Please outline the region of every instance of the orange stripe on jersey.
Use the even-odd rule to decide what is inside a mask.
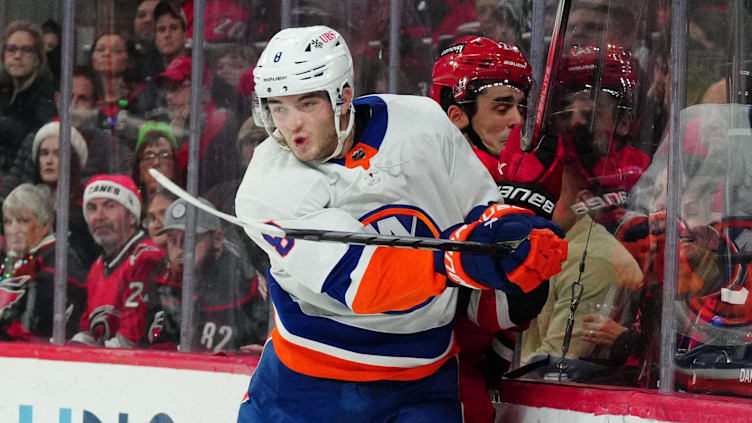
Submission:
[[[352,309],[355,313],[370,314],[392,311],[407,310],[426,301],[426,300],[443,292],[446,286],[446,276],[434,272],[434,251],[422,250],[414,250],[385,247],[378,247],[373,254],[365,271],[352,304]]]
[[[407,368],[399,367],[369,365],[338,358],[324,353],[294,344],[284,339],[275,327],[272,333],[272,339],[275,351],[280,360],[289,368],[297,372],[314,377],[360,382],[364,382],[380,380],[393,380],[404,381],[421,379],[434,373],[449,359],[457,355],[459,349],[455,340],[446,355],[435,362],[427,365]]]

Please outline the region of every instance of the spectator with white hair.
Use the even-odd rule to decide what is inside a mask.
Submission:
[[[11,192],[3,204],[3,224],[7,245],[0,269],[0,340],[37,341],[48,341],[52,335],[55,267],[55,235],[53,231],[54,215],[50,193],[47,187],[25,183],[20,185]],[[75,332],[78,321],[85,307],[86,291],[85,285],[86,271],[73,249],[67,250],[66,318],[65,327],[66,338],[70,338]]]

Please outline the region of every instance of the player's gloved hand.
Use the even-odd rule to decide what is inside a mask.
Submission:
[[[511,294],[517,294],[532,291],[547,279],[561,271],[561,263],[567,258],[567,241],[563,239],[564,233],[557,225],[533,214],[530,210],[505,204],[495,204],[484,209],[477,207],[469,214],[465,224],[455,229],[448,239],[473,241],[490,244],[505,243],[514,248],[509,254],[498,256],[453,252],[445,252],[444,257],[444,266],[449,279],[458,284],[478,289],[498,289]]]
[[[504,148],[500,153],[498,169],[500,176],[497,181],[505,203],[531,209],[536,215],[551,219],[555,205],[560,196],[562,180],[562,165],[565,153],[561,136],[544,136],[531,152],[523,152],[521,148],[521,126],[519,125],[512,129]]]

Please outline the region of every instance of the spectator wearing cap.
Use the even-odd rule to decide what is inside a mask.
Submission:
[[[92,265],[87,278],[87,309],[80,321],[79,332],[73,337],[72,342],[110,347],[135,347],[141,342],[145,329],[147,282],[156,265],[164,256],[164,251],[154,244],[140,227],[141,199],[135,184],[130,177],[122,175],[97,175],[91,179],[84,189],[83,202],[84,215],[90,232],[96,243],[102,247],[103,253]]]
[[[194,252],[195,288],[195,316],[198,348],[214,352],[223,351],[238,351],[242,346],[263,344],[268,332],[268,298],[265,278],[250,265],[235,245],[224,239],[224,235],[219,218],[197,209],[196,243]],[[183,271],[186,265],[183,261],[187,203],[180,199],[173,202],[166,211],[160,233],[167,236],[167,256],[162,265],[162,271],[156,273],[150,284],[149,298],[151,299],[147,321],[147,339],[154,347],[173,348],[179,343]],[[212,206],[206,199],[200,199],[205,204]]]
[[[217,184],[238,178],[240,169],[238,158],[235,152],[235,143],[238,126],[235,116],[229,110],[218,108],[209,95],[210,89],[210,77],[208,69],[204,68],[202,78],[203,86],[201,124],[201,130],[199,146],[199,193],[204,193]],[[157,83],[166,90],[167,106],[172,130],[179,144],[178,153],[180,170],[184,175],[187,166],[188,148],[187,138],[189,121],[190,99],[191,59],[187,57],[177,57],[164,72],[157,76]]]
[[[253,48],[239,45],[231,44],[217,50],[211,63],[212,75],[211,95],[214,102],[219,106],[233,111],[240,121],[250,117],[250,103],[246,99],[243,93],[239,88],[241,83],[241,78],[245,72],[252,68],[256,58]]]
[[[5,177],[25,137],[34,132],[57,115],[53,81],[49,74],[43,36],[40,27],[25,21],[13,21],[5,29],[2,44],[2,66],[0,70],[0,141],[0,177]]]
[[[55,268],[55,253],[54,214],[49,190],[44,186],[21,184],[12,191],[3,204],[3,223],[7,244],[0,266],[0,299],[0,341],[35,341],[48,342],[52,335]],[[65,327],[66,338],[70,338],[77,331],[77,323],[84,310],[86,301],[86,270],[72,249],[67,249],[66,305],[68,315]]]
[[[154,43],[162,59],[163,66],[166,67],[175,59],[186,55],[187,27],[187,21],[186,16],[182,9],[175,6],[172,2],[162,0],[155,7],[154,12],[155,32]]]
[[[177,143],[169,124],[163,122],[147,121],[140,128],[136,146],[137,165],[133,172],[134,180],[147,204],[160,186],[156,180],[149,174],[148,170],[154,168],[179,185],[183,185],[182,174],[178,164]]]

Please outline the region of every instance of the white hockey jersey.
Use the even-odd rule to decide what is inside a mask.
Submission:
[[[314,165],[301,162],[270,138],[257,147],[236,198],[236,214],[243,220],[271,222],[282,227],[375,232],[385,234],[438,237],[442,230],[461,221],[474,206],[500,201],[499,190],[464,138],[434,101],[424,97],[381,95],[356,99],[356,113],[370,113],[368,124],[344,158]],[[269,285],[276,311],[276,327],[271,336],[279,358],[291,369],[312,376],[354,381],[391,380],[414,380],[431,374],[458,351],[452,332],[457,296],[455,288],[445,289],[446,277],[435,272],[433,251],[280,239],[249,232],[250,237],[269,254],[271,262]]]

